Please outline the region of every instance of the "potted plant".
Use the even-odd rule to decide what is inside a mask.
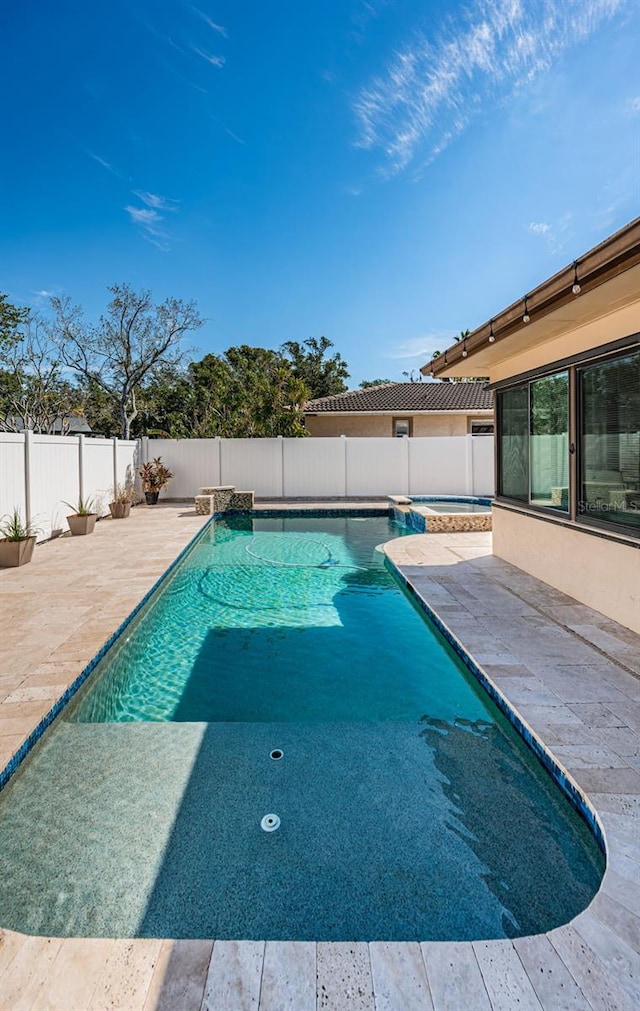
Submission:
[[[112,518],[117,519],[127,518],[130,514],[131,506],[135,500],[135,490],[129,485],[117,485],[115,491],[113,500],[109,506]]]
[[[86,499],[79,497],[78,502],[74,504],[65,502],[74,512],[66,517],[72,536],[85,535],[93,533],[98,516],[95,506],[95,502],[93,496]]]
[[[0,524],[0,567],[18,567],[31,561],[36,541],[37,528],[30,522],[23,523],[19,510],[15,508],[13,513],[5,516]]]
[[[161,457],[157,457],[152,460],[143,464],[139,472],[141,478],[146,501],[147,505],[155,505],[158,500],[159,493],[168,483],[173,476],[172,472],[162,463]]]

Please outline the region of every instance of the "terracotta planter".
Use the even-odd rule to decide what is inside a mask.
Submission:
[[[34,536],[18,541],[0,540],[0,567],[17,567],[31,562],[36,541],[36,537]]]
[[[131,503],[129,502],[121,503],[113,502],[108,505],[113,519],[121,519],[126,518],[129,516],[131,508]]]
[[[159,495],[159,491],[145,491],[145,500],[147,505],[153,505],[157,504]]]
[[[97,514],[92,513],[87,515],[82,515],[74,514],[67,516],[67,520],[72,536],[86,535],[93,532],[97,519]]]

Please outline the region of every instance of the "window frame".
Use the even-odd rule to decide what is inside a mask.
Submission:
[[[413,433],[413,418],[410,416],[394,416],[392,419],[392,434],[394,438],[411,438]],[[399,435],[396,431],[396,425],[399,423],[407,423],[407,431],[406,435]]]
[[[484,420],[480,419],[472,419],[470,421],[469,434],[475,437],[495,436],[495,422],[491,419]],[[484,432],[474,432],[474,426],[478,426],[486,428],[490,428],[490,431]]]
[[[603,519],[588,512],[578,513],[578,504],[582,488],[585,471],[585,463],[582,445],[584,409],[582,385],[580,373],[590,366],[606,363],[627,357],[634,354],[640,355],[640,342],[637,347],[633,347],[604,356],[592,361],[586,360],[574,366],[576,397],[576,416],[578,423],[576,445],[576,467],[574,495],[576,510],[576,519],[580,524],[609,532],[619,531],[622,535],[634,537],[640,541],[640,527]]]
[[[614,536],[618,534],[625,538],[640,540],[640,529],[636,526],[615,523],[589,514],[578,512],[578,503],[584,470],[582,439],[584,420],[580,376],[580,371],[590,366],[640,353],[640,333],[635,333],[615,341],[490,385],[495,395],[496,433],[495,446],[496,502],[524,512],[544,518],[554,519],[563,524]],[[501,494],[502,475],[501,458],[501,425],[502,392],[523,386],[527,386],[529,406],[529,430],[531,413],[531,383],[538,379],[567,371],[569,382],[568,406],[569,412],[569,482],[568,511],[562,511],[526,502]],[[529,499],[531,488],[530,459],[529,462]]]

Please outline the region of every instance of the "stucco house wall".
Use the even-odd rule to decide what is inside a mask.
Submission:
[[[394,436],[393,425],[394,418],[413,418],[413,437],[444,436],[453,436],[466,435],[470,431],[471,421],[492,421],[492,416],[478,412],[471,414],[438,414],[418,415],[399,412],[395,415],[355,414],[350,415],[331,414],[305,415],[305,425],[311,436],[326,437],[338,437],[342,435],[350,437],[390,437]]]
[[[577,523],[564,525],[498,505],[493,509],[493,553],[628,627],[640,633],[640,544],[631,538],[608,539]],[[542,367],[576,354],[594,349],[640,331],[640,299],[635,304],[611,311],[584,325],[567,329],[563,334],[498,364],[491,374],[491,382],[510,378],[531,369]]]
[[[594,536],[576,526],[568,527],[555,522],[543,522],[538,518],[506,508],[495,502],[493,510],[493,553],[574,598],[640,634],[640,551],[638,547]]]
[[[625,348],[637,355],[640,330],[640,218],[636,219],[529,292],[528,303],[518,300],[468,335],[464,357],[459,346],[452,346],[445,355],[423,366],[422,373],[437,378],[489,376],[490,384],[503,384],[502,390],[530,381],[557,368],[570,371],[569,444],[574,443],[568,463],[569,506],[565,514],[536,508],[536,503],[500,498],[497,488],[493,512],[493,553],[499,557],[640,634],[640,537],[633,526],[594,520],[591,524],[580,516],[578,498],[581,493],[579,463],[582,457],[579,384],[573,368],[625,354]],[[497,432],[497,448],[500,455],[500,436]]]
[[[493,511],[493,553],[558,588],[570,596],[635,631],[640,633],[640,545],[630,537],[627,544],[624,537],[613,540],[598,536],[589,528],[581,528],[579,523],[565,525],[503,508],[497,502]],[[610,311],[582,326],[568,329],[561,336],[499,363],[491,373],[491,382],[509,378],[582,352],[601,347],[640,331],[640,299],[632,305]]]

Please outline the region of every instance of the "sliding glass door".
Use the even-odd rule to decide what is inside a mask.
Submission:
[[[568,372],[562,372],[498,393],[499,461],[499,495],[536,506],[567,512],[569,507],[569,405]]]
[[[640,350],[627,355],[579,368],[581,452],[580,485],[578,500],[578,515],[603,522],[640,528]]]

